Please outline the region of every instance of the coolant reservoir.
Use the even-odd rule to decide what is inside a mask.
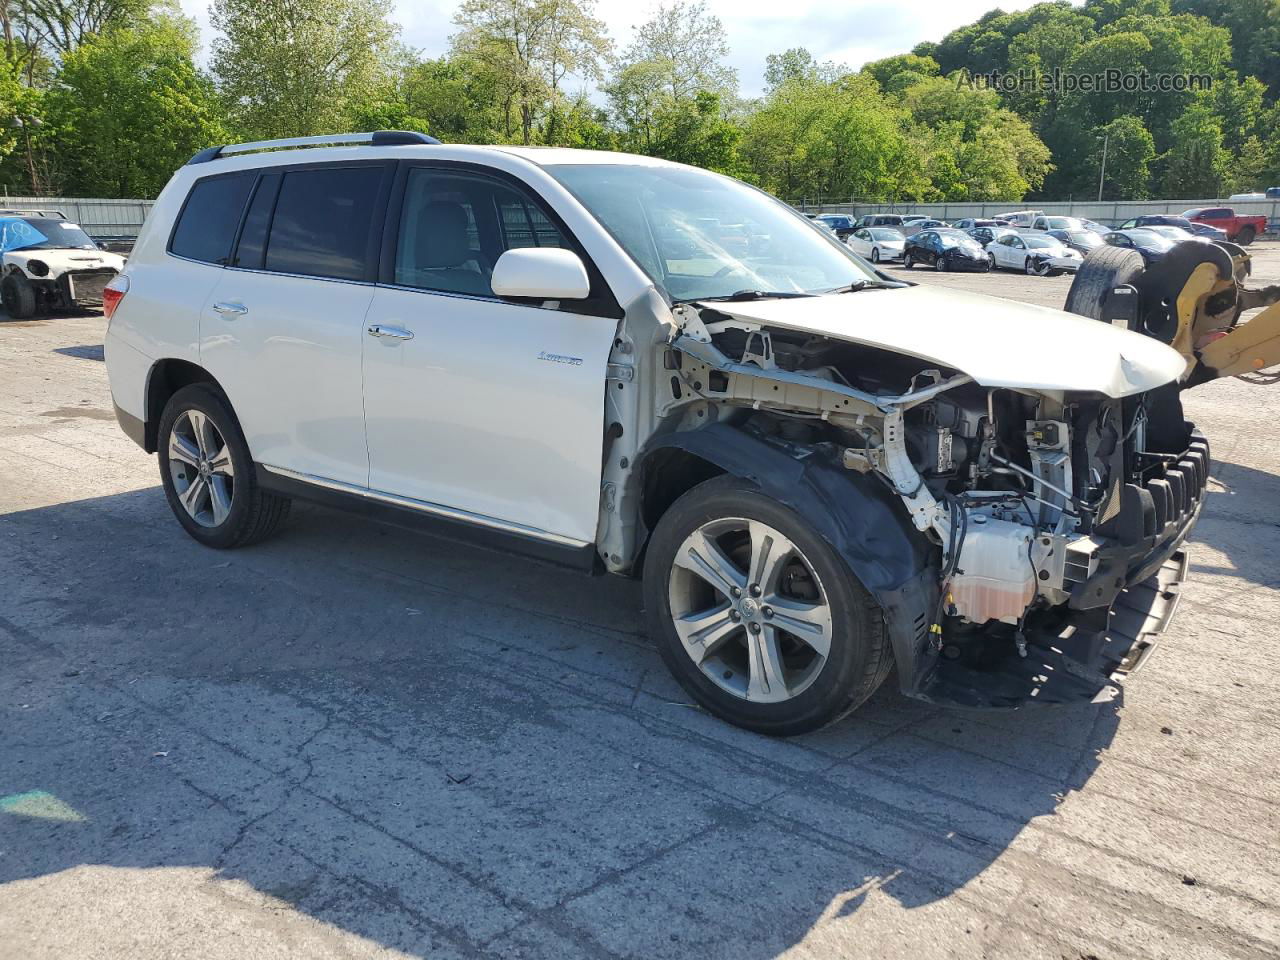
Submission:
[[[1016,624],[1036,594],[1036,576],[1030,555],[1030,544],[1034,531],[1029,526],[979,515],[970,515],[956,573],[951,580],[950,592],[955,613],[979,625],[991,619]]]

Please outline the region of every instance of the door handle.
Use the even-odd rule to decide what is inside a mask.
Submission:
[[[390,326],[379,324],[370,324],[367,328],[367,333],[372,336],[378,338],[386,338],[402,340],[410,340],[414,338],[413,332],[400,327]]]
[[[225,301],[223,302],[216,302],[212,305],[212,309],[216,312],[225,317],[243,316],[248,313],[248,309],[242,303]]]

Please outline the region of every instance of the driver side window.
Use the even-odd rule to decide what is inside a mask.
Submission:
[[[399,227],[393,278],[397,285],[465,295],[493,296],[490,280],[495,261],[506,250],[529,247],[568,247],[559,229],[533,201],[511,186],[485,176],[449,173],[429,168],[414,168],[408,171]]]

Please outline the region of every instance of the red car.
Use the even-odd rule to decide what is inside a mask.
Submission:
[[[1259,235],[1265,232],[1267,220],[1265,216],[1259,215],[1253,216],[1237,215],[1233,208],[1219,207],[1215,208],[1195,208],[1184,211],[1181,216],[1195,223],[1206,224],[1225,231],[1229,240],[1247,246]]]

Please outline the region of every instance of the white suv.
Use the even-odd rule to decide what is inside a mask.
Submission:
[[[442,145],[418,133],[386,132],[209,148],[176,173],[157,201],[123,274],[107,288],[107,360],[118,419],[128,435],[157,456],[166,497],[186,532],[209,547],[244,546],[274,531],[295,495],[372,509],[593,571],[643,575],[649,627],[674,675],[703,706],[733,723],[776,735],[812,730],[863,703],[896,665],[902,691],[917,698],[989,706],[1099,699],[1165,613],[1207,474],[1208,449],[1177,412],[1181,356],[1158,341],[1080,316],[893,280],[785,205],[733,179],[654,159],[589,151]]]

